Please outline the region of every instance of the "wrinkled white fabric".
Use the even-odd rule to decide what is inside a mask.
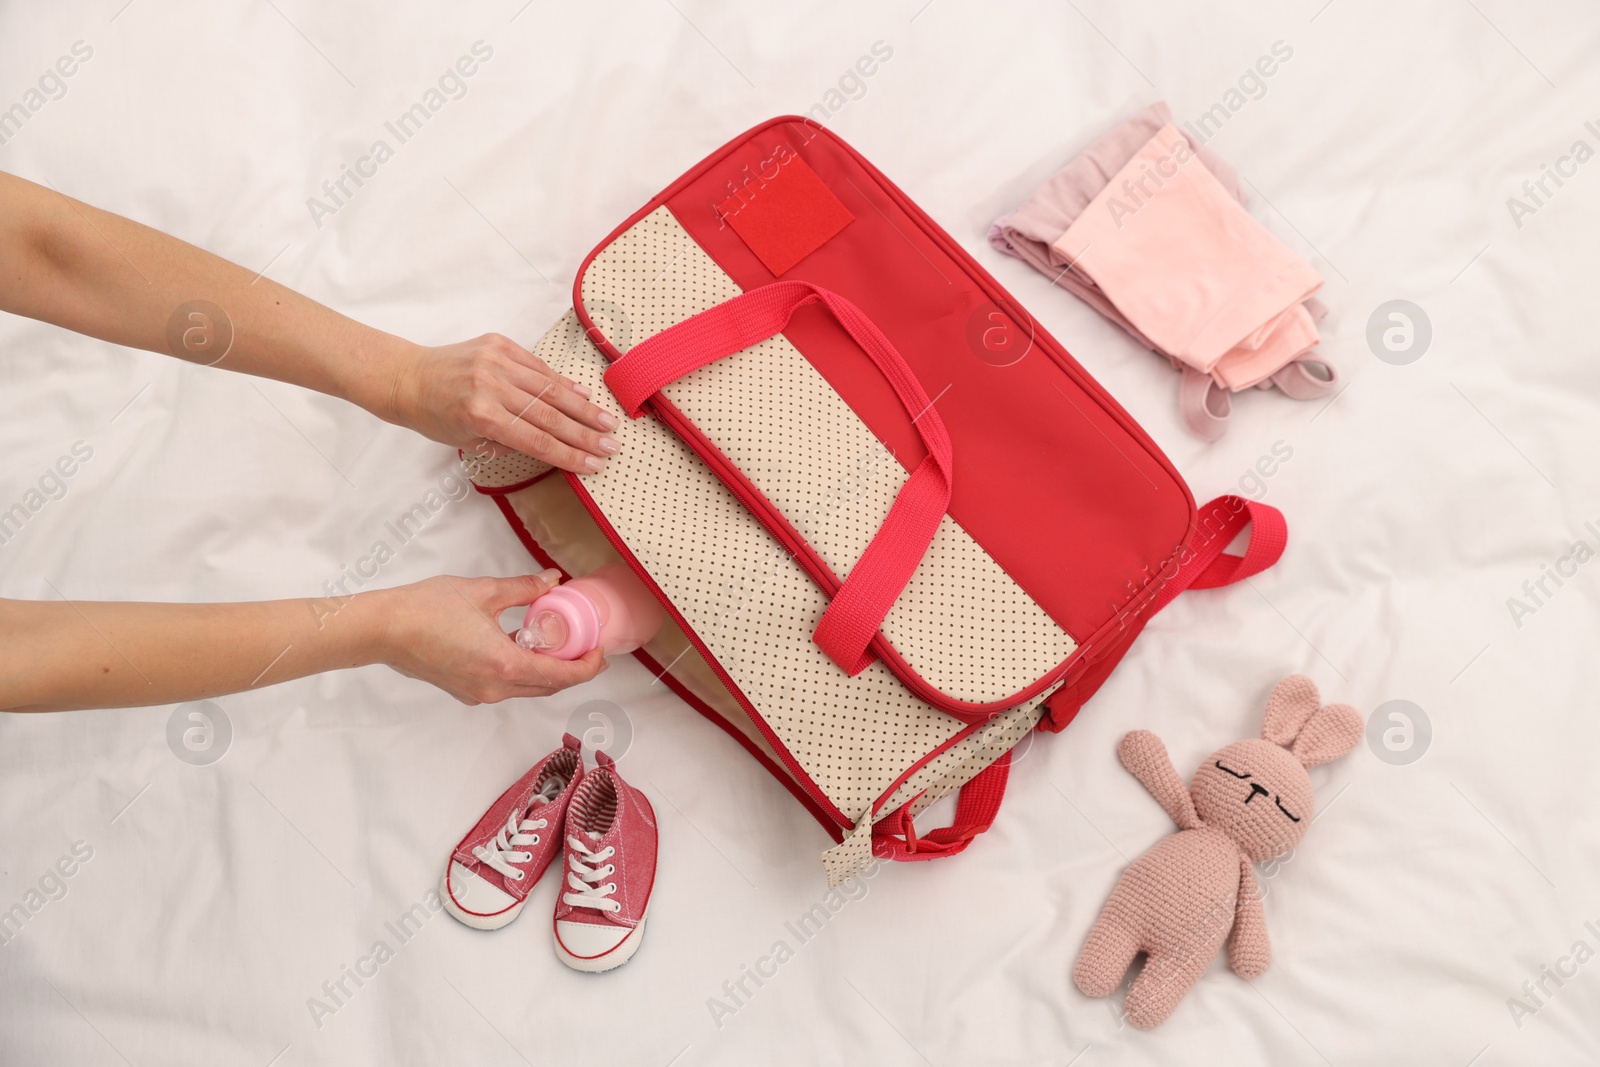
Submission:
[[[530,344],[566,309],[578,261],[625,217],[712,149],[769,115],[837,104],[827,121],[962,242],[1145,425],[1202,497],[1242,490],[1284,509],[1292,536],[1282,564],[1243,587],[1184,595],[1151,624],[1105,688],[1063,734],[1033,737],[993,830],[953,859],[885,866],[829,895],[815,860],[830,839],[746,751],[626,658],[593,683],[548,699],[471,708],[378,666],[223,697],[232,747],[210,767],[182,763],[167,746],[168,707],[0,720],[0,912],[33,898],[41,905],[0,951],[0,1063],[276,1065],[562,1062],[592,1055],[596,1010],[618,1064],[936,1064],[1451,1063],[1582,1063],[1600,1061],[1600,961],[1587,961],[1516,1024],[1508,1005],[1600,927],[1600,817],[1592,800],[1600,562],[1572,562],[1575,539],[1597,550],[1600,392],[1592,323],[1600,162],[1584,163],[1516,226],[1505,203],[1600,122],[1593,8],[1335,3],[1267,8],[1178,3],[808,5],[767,15],[699,0],[605,4],[206,4],[193,0],[0,7],[0,107],[8,107],[80,38],[95,54],[0,150],[0,167],[178,234],[364,320],[423,342],[453,342],[497,329]],[[385,540],[395,555],[368,584],[536,569],[491,502],[441,491],[453,454],[337,401],[0,317],[0,508],[19,500],[79,440],[94,454],[0,551],[0,596],[212,600],[316,595]],[[1241,393],[1225,440],[1203,445],[1179,426],[1169,369],[1026,265],[987,248],[986,225],[1114,121],[1156,98],[1193,121],[1281,38],[1295,51],[1214,137],[1273,229],[1328,278],[1324,346],[1350,384],[1332,405]],[[1262,875],[1275,963],[1253,986],[1215,965],[1161,1030],[1142,1035],[1069,985],[1071,961],[1122,867],[1173,828],[1114,755],[1127,729],[1154,729],[1186,776],[1216,746],[1255,733],[1270,686],[1295,670],[1363,712],[1405,698],[1431,717],[1432,747],[1410,766],[1384,764],[1366,747],[1312,773],[1323,808],[1297,855]],[[482,811],[598,699],[625,709],[633,735],[621,765],[663,818],[648,940],[626,968],[600,978],[568,972],[549,947],[555,877],[534,887],[528,915],[492,935],[469,930],[428,906],[452,847]],[[305,205],[482,38],[494,56],[319,229]],[[1366,346],[1368,314],[1402,297],[1432,318],[1432,348],[1408,367],[1379,362]],[[403,545],[386,525],[433,492],[446,503]],[[865,77],[854,66],[880,39],[893,54]],[[981,907],[1001,866],[1007,907]],[[1523,585],[1564,570],[1534,605]]]

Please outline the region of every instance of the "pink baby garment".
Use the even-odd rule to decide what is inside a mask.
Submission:
[[[1135,184],[1133,197],[1142,202],[1159,187],[1135,159],[1164,128],[1163,142],[1175,152],[1179,143],[1242,213],[1247,200],[1234,169],[1213,152],[1175,129],[1168,107],[1159,101],[1117,126],[1039,185],[1013,213],[997,219],[987,236],[995,249],[1024,260],[1094,308],[1145,346],[1168,358],[1184,374],[1180,389],[1180,410],[1191,431],[1210,441],[1222,435],[1231,407],[1230,389],[1274,386],[1296,400],[1328,396],[1338,384],[1333,368],[1317,358],[1315,324],[1327,310],[1314,296],[1303,301],[1303,314],[1286,308],[1282,318],[1260,323],[1240,338],[1236,353],[1214,360],[1207,372],[1167,351],[1127,317],[1087,270],[1076,270],[1071,256],[1062,254],[1057,243],[1098,197],[1111,198],[1122,181],[1144,181],[1143,192]],[[1285,351],[1301,349],[1286,362],[1279,362]],[[1132,207],[1132,198],[1123,190],[1123,203]]]
[[[1051,246],[1073,273],[1090,279],[1128,321],[1161,350],[1235,390],[1252,387],[1314,346],[1318,338],[1310,314],[1300,304],[1323,284],[1317,272],[1246,212],[1199,160],[1185,137],[1169,122],[1146,142]]]
[[[1121,327],[1146,347],[1156,351],[1158,347],[1129,323],[1092,281],[1065,270],[1070,263],[1056,255],[1051,247],[1132,157],[1172,118],[1166,103],[1158,102],[1113,128],[1077,157],[1039,185],[1014,212],[995,221],[988,234],[991,246],[1025,261]],[[1235,171],[1213,152],[1186,139],[1191,149],[1242,200]]]

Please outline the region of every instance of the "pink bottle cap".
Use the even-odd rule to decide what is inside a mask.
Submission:
[[[599,612],[592,601],[581,592],[560,585],[530,604],[522,628],[515,639],[521,647],[563,660],[577,660],[599,644],[601,627]]]

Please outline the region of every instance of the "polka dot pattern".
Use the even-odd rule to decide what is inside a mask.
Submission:
[[[829,886],[837,887],[853,876],[865,871],[873,862],[872,841],[872,823],[867,820],[862,820],[848,832],[840,843],[822,853],[821,857]]]
[[[911,814],[916,815],[964,784],[1020,742],[1037,723],[1043,713],[1042,702],[1037,700],[996,717],[981,729],[929,762],[898,788],[881,805],[882,811],[891,811],[921,792],[911,807]]]
[[[491,459],[475,459],[470,454],[463,457],[464,466],[473,483],[485,489],[499,489],[526,482],[552,469],[552,465],[517,452]]]

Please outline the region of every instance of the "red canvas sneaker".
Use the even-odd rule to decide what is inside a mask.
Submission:
[[[440,897],[447,911],[466,925],[481,930],[497,929],[514,920],[531,888],[558,853],[567,807],[584,776],[579,740],[568,733],[563,739],[563,747],[543,758],[496,801],[456,847],[440,885]]]
[[[568,807],[564,838],[565,883],[554,912],[555,951],[564,964],[578,970],[597,973],[622,965],[636,952],[643,934],[657,861],[657,831],[654,811],[642,792],[622,781],[611,758],[600,751],[597,768],[584,776]]]

